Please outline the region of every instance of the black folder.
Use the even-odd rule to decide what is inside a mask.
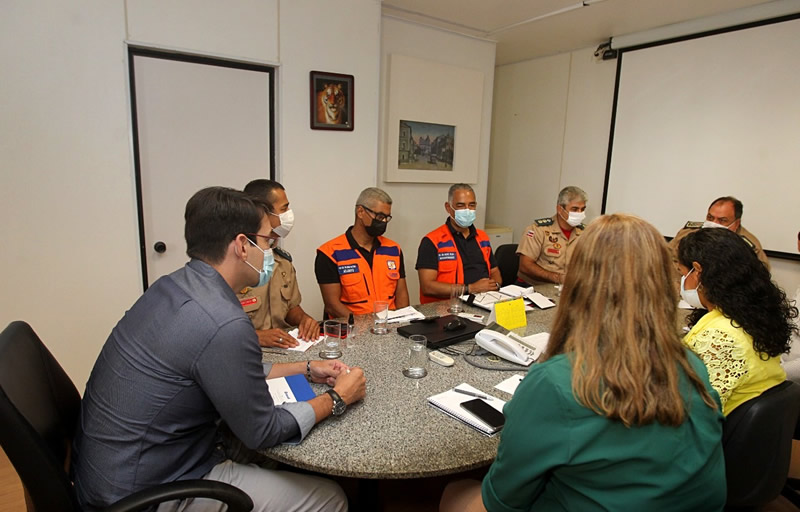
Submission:
[[[459,317],[455,315],[447,315],[428,321],[421,321],[397,328],[397,332],[403,336],[408,337],[414,334],[420,334],[426,336],[428,348],[435,349],[446,346],[466,340],[474,338],[476,333],[485,328],[485,326],[471,320]],[[447,330],[445,327],[449,325],[456,330]],[[453,322],[459,322],[455,325]]]

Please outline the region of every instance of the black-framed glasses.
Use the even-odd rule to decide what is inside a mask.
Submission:
[[[367,207],[363,205],[358,205],[368,212],[373,215],[374,218],[380,222],[388,222],[392,220],[392,215],[388,215],[378,212],[376,212]]]
[[[278,239],[274,237],[268,235],[264,235],[257,233],[245,233],[246,237],[247,236],[259,237],[267,239],[268,246],[269,248],[273,248],[277,245]]]

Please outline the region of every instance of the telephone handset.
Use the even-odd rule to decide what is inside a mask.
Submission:
[[[489,329],[484,329],[475,334],[475,339],[478,345],[488,351],[502,358],[515,363],[527,366],[533,363],[533,352],[525,346],[505,335]]]

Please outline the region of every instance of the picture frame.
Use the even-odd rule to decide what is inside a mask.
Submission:
[[[354,76],[345,74],[319,71],[310,71],[310,128],[316,130],[354,131]]]

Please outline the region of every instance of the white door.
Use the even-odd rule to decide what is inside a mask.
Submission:
[[[264,66],[243,65],[190,57],[188,62],[167,54],[161,55],[148,50],[131,49],[132,99],[140,222],[140,241],[143,263],[144,287],[148,286],[160,277],[181,267],[188,260],[183,232],[185,203],[196,191],[209,186],[227,186],[241,190],[252,179],[273,177],[272,118],[272,69]]]

